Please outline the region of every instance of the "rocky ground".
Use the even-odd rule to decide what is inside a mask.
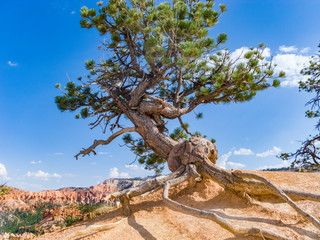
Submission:
[[[280,200],[267,197],[260,199],[250,206],[244,200],[221,188],[213,182],[208,180],[197,184],[195,188],[188,187],[186,184],[181,184],[170,192],[170,196],[177,201],[186,205],[203,209],[214,211],[236,224],[242,226],[256,226],[277,232],[286,236],[290,239],[320,239],[320,232],[311,224],[296,214],[292,208]],[[123,221],[116,227],[107,231],[95,232],[91,232],[84,236],[73,239],[91,239],[154,240],[167,239],[178,240],[205,239],[227,240],[264,239],[264,237],[258,238],[242,237],[234,235],[210,220],[197,218],[168,207],[161,200],[161,190],[144,197],[137,197],[132,203],[133,215]],[[278,186],[320,194],[320,173],[272,172],[254,172],[269,179]],[[69,235],[82,230],[93,225],[99,225],[118,221],[124,217],[121,213],[120,209],[115,208],[111,210],[106,214],[97,218],[77,223],[67,228],[61,229],[51,233],[47,233],[36,238],[44,240],[62,239]],[[298,205],[303,209],[310,213],[318,219],[320,219],[320,203],[308,201],[297,201]]]

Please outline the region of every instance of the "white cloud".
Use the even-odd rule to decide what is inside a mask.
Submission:
[[[227,162],[228,169],[229,168],[234,169],[238,169],[243,168],[246,166],[244,164],[232,162]]]
[[[72,15],[76,13],[75,11],[71,11],[70,14]]]
[[[294,46],[283,46],[285,45],[279,47],[280,52],[272,58],[272,63],[277,65],[275,69],[275,75],[278,75],[280,71],[285,72],[286,76],[281,82],[281,87],[297,87],[300,80],[301,81],[306,81],[308,77],[300,74],[301,69],[302,69],[309,63],[310,56],[302,55],[308,52],[311,49],[308,47],[302,49],[298,52],[299,49]],[[237,64],[242,62],[246,62],[248,60],[243,58],[245,53],[251,50],[246,47],[242,47],[230,53],[231,59],[237,60]],[[270,57],[272,56],[270,48],[265,48],[262,55],[266,58],[263,62],[266,63],[270,62]],[[242,56],[242,58],[238,59],[239,57]]]
[[[119,175],[118,168],[114,167],[115,168],[111,168],[109,171],[109,178],[117,178]]]
[[[30,164],[41,164],[43,162],[39,160],[40,161],[31,161]]]
[[[12,67],[14,67],[18,66],[18,63],[12,62],[13,61],[8,61],[8,65]]]
[[[297,48],[294,46],[287,46],[283,45],[279,47],[279,49],[281,52],[288,53],[297,52],[298,48]]]
[[[108,155],[110,153],[108,152],[98,152],[99,155]]]
[[[56,156],[63,155],[64,155],[64,153],[58,152],[57,153],[53,153],[53,155],[58,155]]]
[[[296,54],[277,54],[273,59],[273,63],[277,65],[275,69],[275,73],[279,73],[281,71],[285,72],[286,76],[284,80],[282,81],[281,82],[281,86],[286,87],[294,87],[298,86],[299,81],[306,81],[308,77],[300,74],[301,69],[302,69],[308,64],[310,57]]]
[[[273,149],[269,150],[266,151],[261,153],[257,153],[256,156],[261,157],[265,157],[279,154],[281,152],[281,148],[274,146]]]
[[[4,164],[0,163],[0,177],[5,178],[7,178],[8,173],[7,172],[6,168]]]
[[[244,60],[244,56],[247,52],[251,51],[250,48],[246,47],[241,47],[232,52],[230,56],[232,60],[233,59],[238,59],[240,57],[242,58],[238,60],[237,64],[238,63],[241,62],[245,62],[249,60],[245,59]],[[263,51],[262,56],[266,58],[272,57],[271,56],[271,49],[269,48],[265,48]],[[257,49],[256,47],[255,49]]]
[[[226,164],[229,158],[232,154],[232,151],[230,151],[226,154],[224,154],[219,158],[218,159],[216,165],[221,168],[226,169]]]
[[[144,167],[133,164],[127,164],[126,163],[125,168],[127,168],[131,176],[136,177],[146,177],[152,175],[154,175],[154,171],[150,170],[146,170]]]
[[[98,152],[98,155],[108,155],[108,157],[112,158],[113,156],[109,153],[111,152]]]
[[[125,167],[126,168],[136,171],[139,170],[146,170],[142,167],[134,164],[126,164]]]
[[[289,167],[290,165],[289,161],[282,161],[281,163],[273,165],[268,165],[262,166],[256,169],[259,170],[269,169],[278,168]]]
[[[109,172],[109,178],[128,178],[131,176],[126,172],[121,172],[120,174],[117,167],[114,167],[110,169]]]
[[[234,60],[238,60],[236,62],[236,64],[243,63],[247,62],[248,60],[244,58],[244,56],[247,52],[251,51],[250,48],[246,47],[242,47],[230,53],[230,58]],[[265,48],[263,51],[262,56],[266,58],[270,58],[271,56],[271,52],[270,48]],[[263,60],[264,63],[267,60]]]
[[[96,165],[96,162],[93,162],[90,164],[95,165]]]
[[[232,153],[235,155],[252,155],[254,154],[252,150],[250,149],[241,148],[238,150],[236,150]]]
[[[267,58],[271,57],[271,49],[269,48],[265,48],[262,55],[263,57]]]
[[[310,47],[307,47],[300,50],[301,55],[302,54],[308,53],[311,49]]]
[[[229,158],[237,151],[231,152],[233,151],[229,151],[228,153],[222,155],[218,160],[216,164],[219,167],[225,169],[237,169],[245,167],[245,165],[240,163],[237,163],[229,161],[228,162]]]
[[[126,172],[121,172],[119,176],[121,178],[130,178],[130,175]]]
[[[41,171],[43,170],[39,170],[36,172],[32,172],[28,171],[26,175],[28,177],[29,177],[42,180],[47,181],[50,179],[54,178],[56,179],[61,178],[61,175],[60,175],[56,173],[50,174],[47,172]]]
[[[62,177],[67,177],[72,178],[77,177],[77,175],[72,173],[67,173],[62,175],[64,176]]]

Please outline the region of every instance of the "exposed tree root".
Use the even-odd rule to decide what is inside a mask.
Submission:
[[[208,161],[204,161],[204,163],[200,166],[199,171],[202,175],[212,179],[221,186],[228,189],[232,190],[236,192],[242,192],[246,193],[251,197],[265,195],[276,195],[278,196],[270,186],[276,187],[268,180],[271,185],[267,186],[265,182],[250,180],[252,179],[263,178],[259,176],[251,173],[251,176],[257,176],[257,178],[253,178],[249,179],[243,175],[243,177],[239,176],[244,172],[238,171],[233,171],[232,173],[222,169],[214,165]],[[308,200],[313,201],[320,202],[320,194],[309,193],[295,190],[277,188],[283,191],[283,193],[292,198],[299,200]]]
[[[128,218],[122,218],[122,219],[116,222],[112,223],[105,224],[99,225],[92,225],[88,227],[83,230],[75,232],[74,232],[70,234],[64,238],[62,239],[65,240],[71,240],[76,238],[77,237],[82,237],[91,234],[95,232],[99,232],[109,230],[117,226],[122,222]]]
[[[124,196],[130,200],[131,198],[142,195],[146,193],[148,193],[159,187],[162,187],[166,181],[173,179],[177,177],[183,173],[185,169],[185,166],[181,166],[179,169],[172,173],[166,176],[161,176],[149,179],[140,185],[132,188],[126,189],[120,192],[113,193],[104,198],[104,201],[108,201],[109,199],[120,198]]]
[[[149,193],[162,186],[164,188],[163,195],[163,200],[169,205],[181,211],[198,217],[210,219],[229,231],[237,235],[252,236],[259,237],[263,239],[282,240],[288,238],[277,233],[255,227],[242,227],[235,225],[221,216],[217,213],[213,211],[205,211],[183,205],[169,198],[168,193],[170,187],[179,183],[189,180],[189,183],[202,180],[202,176],[209,177],[223,187],[232,190],[236,193],[243,193],[242,196],[250,202],[252,197],[263,195],[268,195],[272,194],[282,198],[286,202],[300,215],[310,222],[320,230],[320,221],[300,208],[289,196],[299,199],[306,199],[316,201],[320,201],[320,195],[291,190],[283,189],[278,188],[265,178],[251,173],[246,173],[239,171],[229,172],[217,167],[210,160],[206,159],[200,164],[193,162],[194,164],[181,165],[178,169],[169,175],[157,177],[148,180],[139,186],[109,195],[107,199],[115,198],[126,199],[126,201],[122,200],[124,215],[130,213],[129,200],[133,197]]]
[[[255,179],[265,183],[266,186],[273,190],[275,194],[279,196],[293,208],[297,213],[305,218],[305,219],[310,221],[313,225],[319,229],[320,229],[320,222],[315,218],[311,215],[304,211],[293,201],[279,188],[272,184],[269,180],[265,178],[251,173],[246,173],[242,172],[238,171],[240,172],[234,172],[232,173],[238,177],[244,178]]]
[[[246,228],[240,227],[231,223],[217,214],[213,212],[209,212],[204,210],[200,210],[187,206],[181,204],[175,201],[171,200],[168,196],[168,191],[170,187],[186,180],[190,177],[187,173],[178,178],[171,180],[167,181],[164,186],[163,195],[163,200],[169,205],[181,211],[194,216],[208,219],[212,220],[217,223],[224,228],[237,235],[253,236],[266,238],[274,240],[290,240],[285,237],[270,231],[262,230],[258,228]]]
[[[307,200],[320,202],[320,195],[318,194],[302,192],[303,191],[299,191],[287,189],[281,189],[284,193],[293,198],[295,198],[299,200]]]
[[[148,194],[162,187],[164,188],[163,193],[163,200],[169,205],[181,211],[198,217],[210,219],[229,231],[237,235],[247,235],[259,237],[263,239],[282,240],[287,238],[274,232],[254,227],[241,227],[234,224],[213,211],[205,211],[183,205],[169,198],[168,193],[170,187],[184,181],[189,180],[189,184],[193,185],[204,177],[210,178],[224,188],[232,191],[247,200],[248,203],[252,203],[252,198],[264,195],[273,195],[281,198],[293,208],[296,212],[314,225],[318,229],[320,229],[320,221],[300,208],[291,198],[302,200],[320,201],[320,195],[297,191],[279,188],[263,177],[250,173],[246,173],[239,171],[229,172],[214,165],[218,156],[215,146],[210,142],[204,139],[196,137],[191,138],[176,145],[169,154],[168,161],[168,166],[173,172],[166,176],[161,176],[150,179],[138,186],[115,193],[109,195],[105,200],[116,198],[120,199],[123,212],[127,217],[131,214],[130,205],[130,200],[134,197]],[[97,231],[98,227],[92,226],[80,232],[87,234],[91,231]],[[103,225],[101,229],[108,229],[109,226]]]

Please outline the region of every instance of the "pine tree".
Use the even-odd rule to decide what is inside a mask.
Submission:
[[[5,195],[9,193],[10,189],[5,183],[1,184],[0,185],[0,195]]]
[[[79,109],[76,118],[96,117],[96,121],[92,123],[92,128],[102,124],[105,130],[109,127],[112,131],[120,127],[119,123],[124,116],[128,117],[135,126],[135,130],[142,138],[134,139],[129,135],[124,135],[124,141],[139,158],[139,162],[149,168],[160,172],[169,155],[169,149],[157,150],[159,143],[154,139],[148,139],[143,130],[139,130],[139,124],[135,121],[137,111],[142,113],[151,126],[156,126],[156,130],[172,145],[178,140],[185,139],[189,136],[200,134],[188,132],[188,125],[182,122],[182,116],[191,112],[199,105],[211,103],[215,104],[247,101],[253,98],[257,92],[272,86],[278,86],[279,82],[273,74],[273,66],[270,62],[264,61],[263,52],[266,47],[262,44],[239,57],[239,62],[232,59],[227,49],[223,49],[222,45],[226,42],[227,36],[224,32],[214,38],[209,35],[209,30],[216,25],[221,14],[226,11],[226,7],[221,4],[218,9],[214,9],[214,2],[185,1],[163,2],[157,6],[154,1],[110,1],[105,7],[99,2],[99,10],[82,7],[81,12],[82,19],[80,23],[83,28],[95,28],[106,38],[101,47],[109,53],[108,58],[97,62],[90,60],[85,62],[86,69],[91,72],[85,81],[79,77],[80,85],[70,81],[64,89],[65,95],[56,97],[56,103],[62,111],[69,110],[74,111]],[[167,122],[172,119],[178,119],[182,126],[171,134],[166,127]],[[98,145],[107,143],[100,141],[95,144],[93,148],[81,152],[76,157],[87,154]],[[55,86],[60,88],[60,83]],[[201,112],[197,117],[202,117]]]
[[[312,107],[305,112],[306,117],[310,118],[314,118],[318,119],[315,128],[318,133],[315,135],[310,135],[308,139],[303,142],[301,147],[294,153],[282,153],[279,157],[284,160],[294,159],[293,160],[291,167],[300,169],[302,171],[320,171],[320,132],[320,92],[320,54],[311,57],[309,64],[300,71],[302,75],[308,76],[308,81],[299,81],[299,91],[305,91],[316,95],[306,103]],[[318,47],[320,48],[320,43]]]
[[[213,213],[184,206],[168,198],[168,187],[189,179],[191,184],[201,180],[203,176],[211,178],[222,186],[242,196],[269,194],[281,195],[288,202],[286,194],[262,177],[237,171],[230,173],[214,165],[218,157],[216,146],[199,133],[190,132],[187,124],[183,122],[182,116],[192,112],[200,105],[206,104],[235,103],[251,100],[258,92],[280,84],[278,77],[285,77],[282,71],[279,76],[274,76],[274,66],[262,57],[265,47],[262,43],[257,48],[252,47],[236,59],[232,58],[230,52],[222,46],[227,40],[227,35],[222,33],[213,38],[209,32],[217,23],[222,13],[226,12],[226,6],[221,4],[216,8],[213,0],[201,1],[196,0],[163,2],[157,5],[155,1],[137,0],[110,0],[105,6],[102,2],[98,2],[98,9],[83,7],[81,11],[82,19],[80,23],[83,28],[98,30],[105,39],[100,47],[107,52],[107,58],[99,61],[89,60],[85,62],[86,69],[90,72],[86,79],[79,78],[79,83],[69,82],[63,90],[58,83],[57,85],[65,94],[56,97],[56,102],[60,110],[77,111],[76,118],[96,118],[91,124],[92,128],[102,125],[105,131],[109,128],[111,131],[118,130],[105,140],[95,140],[91,146],[79,152],[75,158],[94,153],[97,146],[109,144],[113,139],[125,133],[123,140],[139,158],[139,162],[148,168],[161,172],[163,165],[167,164],[172,173],[167,176],[160,176],[149,180],[140,186],[110,195],[109,198],[120,198],[125,215],[130,215],[129,203],[131,198],[164,186],[163,200],[173,207],[200,217],[210,218],[235,233],[257,236],[267,236],[273,239],[283,239],[279,234],[254,228],[239,228]],[[182,126],[170,133],[166,123],[176,118]],[[129,119],[132,125],[124,128],[122,122],[123,117]],[[320,223],[308,214],[308,219],[320,228]],[[291,190],[290,195],[300,198],[306,196]],[[128,132],[134,132],[141,137],[135,140]],[[295,209],[303,212],[298,206],[294,205]],[[195,116],[201,119],[202,113]]]

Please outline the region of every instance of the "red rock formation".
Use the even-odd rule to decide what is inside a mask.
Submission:
[[[17,209],[21,210],[28,209],[32,206],[34,206],[40,202],[45,203],[50,203],[62,205],[62,206],[74,203],[92,204],[101,202],[101,200],[107,196],[107,195],[116,191],[120,191],[125,188],[138,185],[142,181],[134,180],[136,181],[129,180],[109,179],[96,186],[92,186],[88,188],[65,188],[58,190],[53,191],[51,190],[38,192],[24,191],[20,189],[15,188],[11,188],[9,194],[0,196],[0,211],[7,209]]]

